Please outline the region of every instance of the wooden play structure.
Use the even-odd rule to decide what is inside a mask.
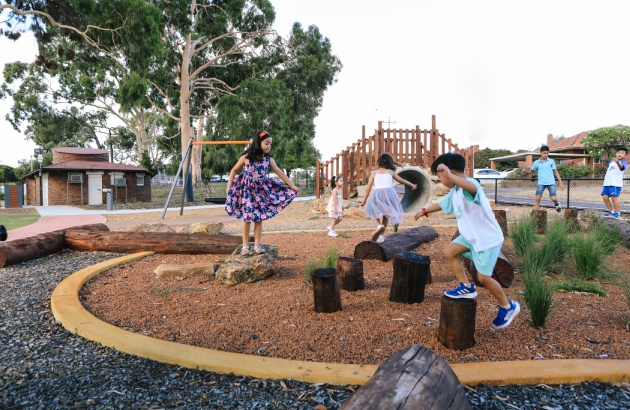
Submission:
[[[315,192],[318,199],[322,197],[331,177],[340,175],[344,177],[343,198],[347,199],[357,193],[356,187],[367,183],[371,171],[377,168],[376,161],[381,154],[388,153],[400,164],[418,166],[428,168],[439,155],[448,152],[457,152],[465,157],[467,165],[466,174],[472,177],[473,173],[473,165],[472,161],[474,150],[473,146],[463,149],[439,132],[436,125],[436,116],[432,115],[432,129],[420,129],[419,125],[412,129],[384,129],[382,120],[378,122],[378,127],[372,136],[366,136],[366,127],[362,126],[362,138],[329,160],[323,163],[316,161],[315,174]]]

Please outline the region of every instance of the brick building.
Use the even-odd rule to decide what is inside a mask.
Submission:
[[[106,200],[106,191],[111,189],[114,201],[126,201],[131,200],[143,202],[151,202],[151,175],[142,167],[109,162],[109,153],[105,150],[86,148],[61,147],[52,149],[53,163],[32,172],[24,176],[24,183],[26,187],[26,204],[39,206],[60,205],[102,205]]]

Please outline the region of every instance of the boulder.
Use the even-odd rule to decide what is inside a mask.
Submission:
[[[216,264],[210,264],[202,262],[202,263],[180,265],[160,264],[154,271],[157,277],[172,277],[185,278],[200,274],[203,275],[213,275],[220,265]]]
[[[129,232],[159,232],[176,233],[175,229],[165,224],[161,223],[145,223],[134,226]]]
[[[352,207],[347,209],[343,212],[343,216],[344,218],[357,219],[369,219],[365,212],[360,208],[358,207]]]
[[[239,246],[234,252],[221,266],[215,273],[215,277],[228,285],[233,285],[254,282],[265,278],[273,274],[278,256],[278,249],[277,245],[265,244],[260,244],[266,251],[262,254],[252,254],[245,256],[240,254],[243,245]],[[253,249],[252,243],[249,249]]]
[[[191,224],[184,227],[181,232],[183,233],[198,234],[205,234],[216,235],[220,233],[223,227],[223,223],[219,223],[210,221],[208,222],[203,222]]]

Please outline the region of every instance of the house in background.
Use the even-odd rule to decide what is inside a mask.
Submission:
[[[110,163],[108,151],[99,149],[64,147],[52,149],[52,164],[31,172],[23,177],[26,188],[26,204],[37,206],[62,205],[102,205],[106,200],[107,190],[111,189],[114,201],[130,201],[151,202],[151,177],[146,169],[139,166]]]

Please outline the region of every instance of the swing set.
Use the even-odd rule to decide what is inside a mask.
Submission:
[[[181,162],[180,162],[177,173],[175,177],[165,204],[161,219],[164,219],[169,204],[176,185],[183,168],[184,162],[187,162],[187,173],[183,179],[183,192],[180,210],[180,215],[183,215],[183,211],[185,199],[190,177],[191,169],[192,147],[195,145],[246,145],[250,144],[250,141],[195,141],[191,139],[186,150]]]

